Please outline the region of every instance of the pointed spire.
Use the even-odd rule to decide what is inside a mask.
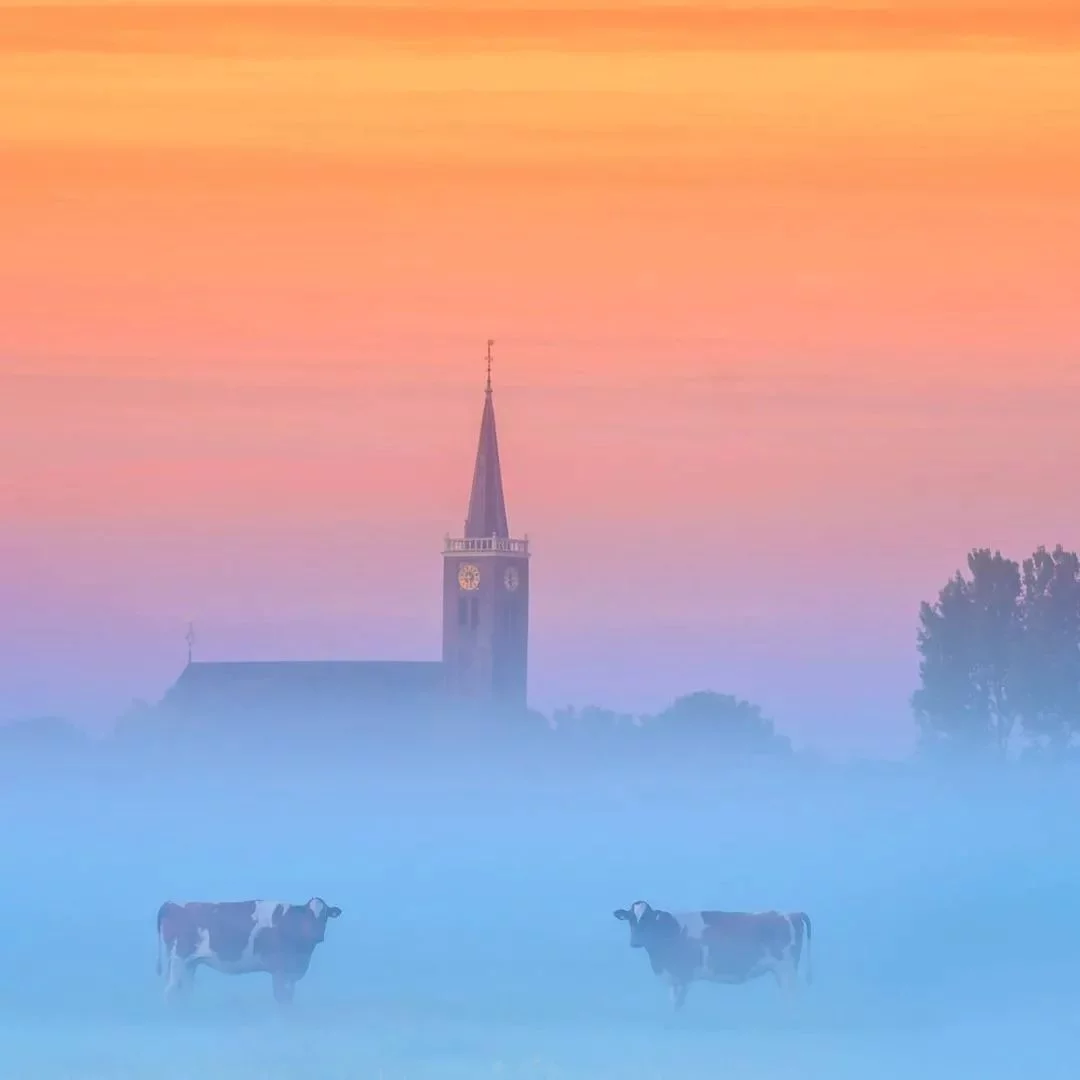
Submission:
[[[494,342],[489,339],[486,358],[487,374],[483,412],[472,486],[464,532],[465,538],[509,537],[508,522],[501,474],[492,391],[491,372],[492,359],[491,348]]]

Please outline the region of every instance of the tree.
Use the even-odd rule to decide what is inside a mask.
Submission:
[[[1057,755],[1064,754],[1080,730],[1080,557],[1058,545],[1051,553],[1041,546],[1023,563],[1021,611],[1023,633],[1014,669],[1012,694],[1025,734]]]
[[[87,752],[91,744],[86,732],[62,718],[54,716],[41,716],[18,720],[8,724],[0,724],[0,758],[15,760],[31,758],[46,761],[78,758]]]
[[[710,691],[699,691],[679,697],[663,711],[646,722],[644,728],[647,733],[675,743],[692,743],[726,753],[763,754],[786,756],[791,753],[790,741],[786,737],[776,734],[773,722],[764,716],[759,706],[733,696]]]
[[[918,638],[920,686],[912,696],[912,707],[925,742],[967,752],[990,752],[1004,758],[1017,717],[1010,676],[1017,657],[1022,630],[1020,566],[996,551],[973,549],[966,558],[970,578],[957,572],[941,590],[935,604],[923,602],[920,607]]]
[[[1052,552],[1041,546],[1021,566],[988,549],[975,549],[968,555],[969,578],[957,573],[941,591],[935,604],[921,604],[918,640],[921,685],[912,698],[912,706],[926,742],[969,752],[990,750],[1003,757],[1017,726],[1025,739],[1060,756],[1068,751],[1080,732],[1080,557],[1058,545]]]
[[[555,710],[552,719],[553,726],[561,735],[569,737],[604,738],[617,736],[637,726],[637,719],[631,714],[622,713],[599,706],[589,705],[578,710],[571,706]]]

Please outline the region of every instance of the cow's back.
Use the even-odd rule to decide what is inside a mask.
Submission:
[[[699,913],[700,938],[704,953],[704,964],[708,977],[726,982],[739,982],[758,977],[783,961],[794,940],[792,926],[788,917],[776,911],[756,912],[703,911]]]
[[[702,937],[704,941],[737,939],[758,943],[764,947],[774,946],[778,942],[786,943],[790,940],[791,924],[788,916],[777,911],[755,912],[704,911],[700,913]]]
[[[180,958],[204,962],[225,969],[236,966],[246,968],[259,912],[265,902],[251,900],[220,902],[190,901],[180,905],[167,903],[158,915],[163,940]]]

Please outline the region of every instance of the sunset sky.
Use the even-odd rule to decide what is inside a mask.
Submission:
[[[860,754],[908,748],[917,609],[979,543],[1022,558],[1038,543],[1080,546],[1080,13],[1075,0],[632,3],[363,3],[121,3],[0,5],[0,718],[54,712],[98,724],[138,697],[156,700],[182,669],[188,619],[200,658],[436,658],[440,652],[440,539],[462,526],[481,407],[485,339],[496,339],[496,403],[512,530],[534,541],[530,691],[535,706],[599,703],[638,712],[658,708],[680,692],[709,687],[757,700],[798,743]]]

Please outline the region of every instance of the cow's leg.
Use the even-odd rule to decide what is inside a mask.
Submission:
[[[164,992],[165,1001],[169,1003],[181,996],[186,996],[190,988],[193,976],[193,969],[187,960],[177,955],[174,949],[169,955],[167,962],[167,977]]]
[[[295,985],[295,980],[280,972],[274,972],[272,976],[272,982],[274,998],[280,1004],[292,1004]]]
[[[182,978],[179,961],[171,948],[165,958],[164,968],[165,974],[165,981],[163,996],[166,1003],[173,1001],[177,995],[180,981]]]
[[[785,1002],[793,1003],[797,995],[797,975],[793,957],[789,956],[773,967],[772,972]]]

